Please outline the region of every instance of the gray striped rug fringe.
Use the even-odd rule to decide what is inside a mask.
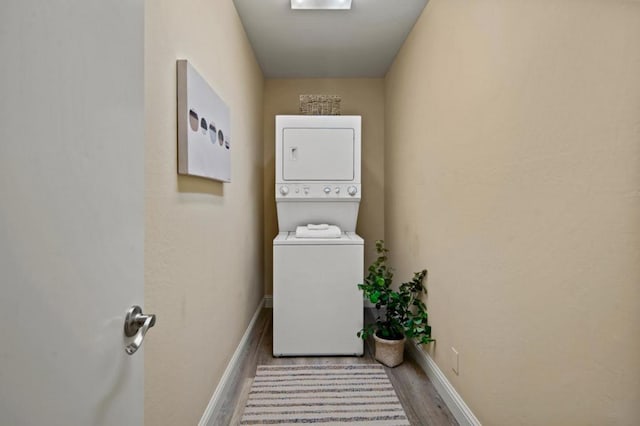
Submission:
[[[312,424],[334,425],[355,424],[367,425],[406,426],[410,424],[382,365],[355,364],[357,365],[292,365],[258,366],[241,421],[240,425],[289,425]]]

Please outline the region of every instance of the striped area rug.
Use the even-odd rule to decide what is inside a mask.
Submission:
[[[359,364],[355,365],[290,365],[258,366],[256,374],[240,425],[259,425],[263,424],[286,425],[313,424],[334,425],[350,424],[402,426],[409,425],[408,419],[382,366],[375,364],[368,365]]]

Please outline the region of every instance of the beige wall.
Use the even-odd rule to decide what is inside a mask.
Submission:
[[[266,294],[272,294],[272,240],[278,232],[275,199],[275,115],[290,114],[299,114],[299,94],[336,94],[342,97],[341,106],[343,115],[362,115],[362,198],[358,220],[357,231],[365,240],[365,263],[370,264],[374,240],[384,238],[384,79],[362,79],[276,79],[266,80],[264,94],[264,207],[264,251],[265,255],[264,272]]]
[[[430,350],[437,363],[484,425],[640,425],[640,3],[627,1],[430,0],[386,78],[385,157],[385,231],[399,279],[424,266],[428,268],[429,307],[436,343]],[[460,351],[460,376],[452,373],[449,355],[451,345]]]
[[[145,420],[147,425],[197,425],[222,374],[263,294],[262,265],[262,108],[263,78],[231,0],[185,1],[154,0],[146,2],[145,79],[146,152],[145,168],[146,184],[145,297],[146,311],[158,314],[158,322],[145,344]],[[193,177],[179,177],[176,173],[176,79],[175,61],[179,58],[188,59],[230,107],[232,127],[232,182],[225,184]]]

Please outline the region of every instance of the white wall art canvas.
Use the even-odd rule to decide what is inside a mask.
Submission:
[[[177,60],[178,138],[178,173],[202,177],[225,182],[231,182],[231,156],[230,113],[229,108],[204,79],[187,60]]]

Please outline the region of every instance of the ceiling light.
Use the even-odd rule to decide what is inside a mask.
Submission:
[[[338,10],[344,10],[351,9],[351,4],[352,0],[291,0],[291,9],[315,9]]]

